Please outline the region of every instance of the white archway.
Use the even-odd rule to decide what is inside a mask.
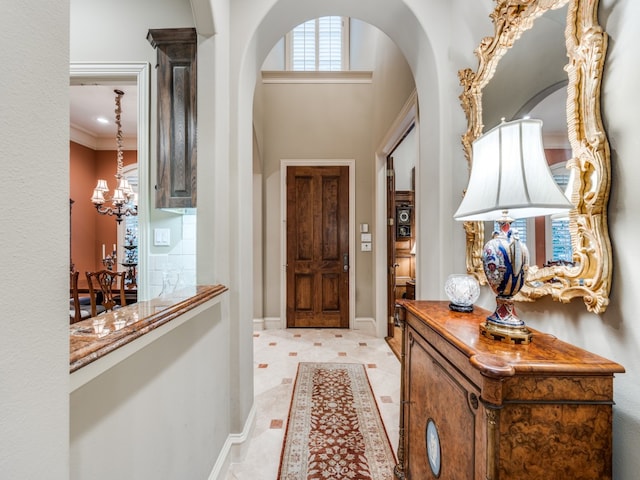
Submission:
[[[313,5],[300,5],[291,0],[276,1],[268,10],[247,12],[258,25],[244,44],[233,44],[232,57],[238,58],[237,77],[230,80],[231,115],[238,114],[231,124],[238,128],[232,138],[230,158],[237,159],[237,171],[240,184],[251,185],[253,136],[252,129],[254,91],[262,63],[275,43],[295,25],[307,19],[329,14],[353,17],[375,26],[388,35],[400,49],[412,70],[419,100],[419,109],[422,113],[419,134],[421,147],[417,183],[427,185],[426,179],[431,179],[427,192],[417,192],[416,201],[431,208],[422,208],[418,224],[441,224],[439,206],[440,200],[440,171],[439,154],[441,138],[440,91],[435,57],[431,40],[409,7],[402,0],[388,1],[372,7],[371,2],[361,1],[350,2],[347,6],[336,0]],[[418,292],[434,297],[440,289],[442,258],[438,253],[441,237],[432,235],[418,235],[422,263],[429,265],[428,276],[425,268],[419,269]],[[386,289],[386,261],[384,265],[376,265],[375,297]],[[376,328],[379,335],[383,336],[386,328],[386,309],[380,308],[381,302],[375,301]],[[386,213],[379,209],[376,213],[376,223],[383,223]],[[386,249],[384,236],[378,235],[377,249]],[[237,226],[241,229],[251,229],[249,224]],[[246,284],[252,282],[249,276],[241,283]]]

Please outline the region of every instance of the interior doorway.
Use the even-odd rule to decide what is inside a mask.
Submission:
[[[349,168],[345,166],[288,166],[287,171],[287,221],[287,327],[349,328]]]
[[[145,201],[149,196],[149,138],[148,134],[150,122],[149,113],[150,98],[149,85],[150,67],[148,63],[97,63],[71,62],[70,67],[70,86],[83,86],[100,85],[108,87],[109,93],[107,112],[113,112],[113,102],[112,91],[115,86],[132,89],[126,98],[135,97],[134,105],[127,106],[126,112],[134,115],[135,138],[131,149],[125,145],[125,150],[136,150],[138,177],[138,196],[139,200],[137,221],[139,225],[137,237],[138,264],[137,269],[138,299],[147,299],[149,286],[147,268],[149,204]],[[88,188],[87,192],[78,195],[73,208],[75,212],[80,209],[80,205],[88,210],[87,215],[89,219],[98,217],[89,199],[95,183],[93,179],[91,182],[81,182],[81,186]],[[74,117],[74,108],[70,99],[70,124],[79,123],[79,117]],[[92,246],[95,256],[100,254],[99,246],[103,243],[112,244],[98,239],[93,242],[99,247]],[[110,131],[108,137],[109,145],[115,145],[115,131]],[[90,111],[78,111],[87,119],[91,118]],[[115,167],[115,163],[109,162],[109,174]],[[80,221],[72,225],[82,229]],[[85,134],[84,138],[90,141],[92,137]],[[109,217],[109,223],[115,224],[115,220]],[[88,104],[86,100],[80,103],[86,107]],[[114,240],[118,233],[114,232]]]
[[[280,160],[280,171],[282,239],[281,262],[281,307],[280,328],[305,327],[314,328],[314,316],[322,320],[316,327],[353,328],[355,313],[355,270],[353,261],[356,242],[354,233],[355,217],[355,160],[325,159],[321,160]],[[314,223],[312,219],[308,219],[304,203],[311,200],[312,195],[300,193],[302,210],[298,210],[298,216],[302,217],[302,232],[293,233],[300,228],[289,229],[290,220],[288,211],[294,191],[289,189],[289,172],[297,176],[300,171],[302,176],[298,186],[304,191],[305,183],[309,189],[316,172],[319,176],[316,181],[332,184],[341,193],[336,193],[325,183],[320,190],[325,202],[329,202],[329,211],[334,211],[333,218],[329,215],[320,215],[319,222],[335,222],[337,229],[334,242],[322,238],[315,248],[321,251],[314,261],[319,263],[305,272],[307,260],[303,260],[297,273],[297,267],[291,263],[291,246],[309,241],[306,231]],[[305,299],[306,284],[312,282],[311,270],[318,270],[310,296]],[[321,256],[335,257],[325,269]],[[328,230],[322,225],[318,234],[325,234]],[[297,311],[292,317],[290,313],[294,306]],[[327,246],[335,242],[335,251]],[[305,252],[295,252],[299,256],[306,256]],[[295,239],[290,236],[301,234],[301,238]],[[332,202],[338,202],[340,207],[334,207]],[[335,292],[341,297],[336,300]],[[312,302],[321,302],[314,306]],[[290,318],[297,318],[291,323]]]
[[[417,241],[415,189],[415,172],[418,156],[417,139],[414,121],[413,121],[397,140],[386,159],[387,184],[386,192],[387,236],[387,338],[393,351],[399,356],[401,335],[399,319],[399,304],[403,299],[415,300],[416,282],[416,249]]]

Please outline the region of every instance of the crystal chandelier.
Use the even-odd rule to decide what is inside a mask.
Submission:
[[[91,200],[99,214],[114,216],[118,224],[122,222],[122,217],[127,216],[134,216],[138,214],[137,200],[137,196],[128,182],[122,174],[123,164],[122,137],[121,118],[121,98],[124,94],[122,90],[116,89],[114,91],[116,95],[115,102],[116,106],[115,113],[115,121],[117,128],[116,140],[117,144],[117,169],[115,174],[117,186],[114,190],[111,197],[112,207],[102,207],[107,200],[105,196],[109,191],[107,183],[105,179],[99,179],[92,196]]]

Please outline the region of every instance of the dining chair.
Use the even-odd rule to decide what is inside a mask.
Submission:
[[[84,304],[83,301],[85,297],[80,297],[78,287],[79,271],[70,272],[70,290],[69,309],[70,323],[72,324],[91,316],[90,308],[89,304]]]
[[[101,270],[93,272],[86,272],[86,275],[89,288],[89,296],[91,300],[91,316],[93,317],[100,313],[100,307],[104,307],[104,311],[109,311],[120,306],[126,306],[125,278],[126,272],[116,272],[109,270]]]

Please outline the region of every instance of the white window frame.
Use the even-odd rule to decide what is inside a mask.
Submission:
[[[553,247],[553,235],[552,220],[551,216],[545,216],[545,248],[547,253],[547,257],[546,261],[555,260],[560,260],[555,258]],[[559,175],[568,176],[570,171],[566,169],[567,162],[561,162],[550,166],[551,171],[554,178]],[[564,190],[566,187],[566,185],[560,187]]]
[[[341,71],[349,71],[350,67],[350,55],[349,57],[350,46],[349,42],[350,36],[350,21],[349,17],[341,17],[342,24],[341,53]],[[293,71],[293,39],[292,30],[285,35],[285,69],[288,71]],[[318,35],[318,30],[317,26],[319,18],[315,18],[316,23],[315,58],[315,70],[305,70],[308,71],[318,71],[319,63],[319,54],[318,50],[319,46]]]

